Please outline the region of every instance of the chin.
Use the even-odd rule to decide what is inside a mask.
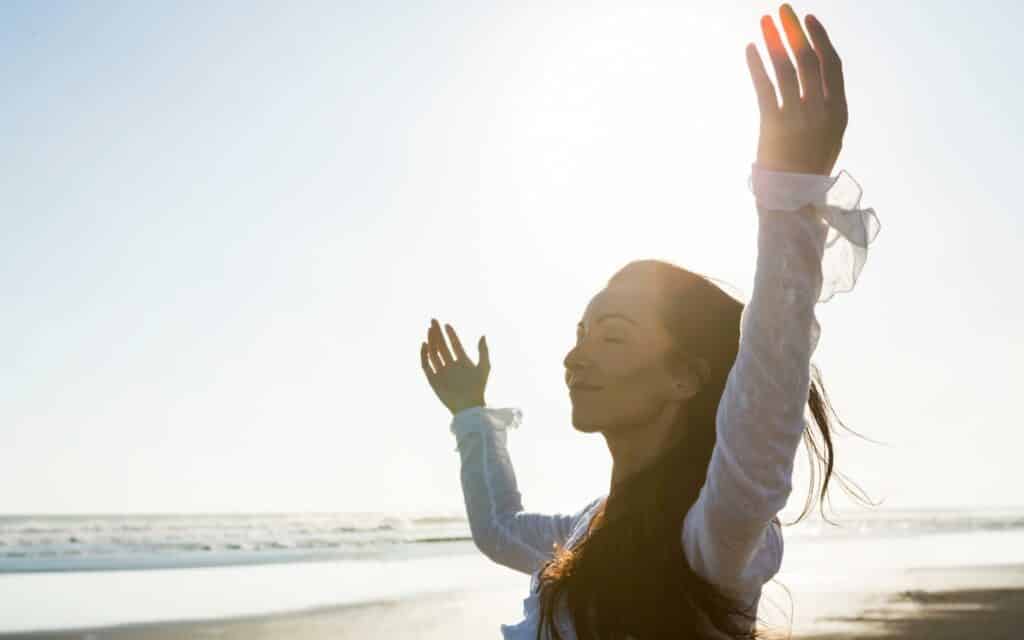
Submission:
[[[576,431],[584,433],[593,433],[602,431],[602,425],[596,423],[592,420],[578,417],[574,407],[572,419],[572,425]]]

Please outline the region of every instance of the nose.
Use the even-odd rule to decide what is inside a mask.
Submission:
[[[563,364],[567,370],[574,368],[576,360],[576,353],[579,347],[574,347],[567,353],[563,360]]]
[[[563,361],[566,370],[565,379],[568,385],[572,377],[575,377],[579,371],[584,367],[580,353],[579,345],[577,345],[568,352]]]

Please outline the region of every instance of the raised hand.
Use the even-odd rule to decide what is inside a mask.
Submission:
[[[782,97],[780,108],[776,92],[753,43],[747,45],[746,58],[757,96],[760,114],[760,129],[757,156],[758,165],[768,170],[829,175],[839,154],[848,118],[841,61],[821,23],[809,13],[804,19],[814,47],[809,43],[797,16],[789,4],[782,4],[779,11],[780,20],[797,62],[796,71],[771,18],[768,14],[761,18],[761,27]]]
[[[484,406],[484,393],[490,370],[489,352],[485,337],[481,337],[478,343],[479,357],[479,364],[473,364],[465,352],[455,331],[451,325],[446,324],[445,328],[455,353],[454,358],[441,332],[437,319],[432,319],[428,332],[428,341],[421,344],[421,365],[431,387],[442,402],[454,415],[463,409],[478,406]]]

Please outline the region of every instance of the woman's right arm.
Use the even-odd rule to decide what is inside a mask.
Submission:
[[[576,525],[593,503],[574,514],[544,514],[524,511],[506,444],[507,429],[519,427],[522,412],[515,408],[495,408],[476,406],[454,414],[451,430],[455,435],[461,460],[461,482],[470,529],[476,546],[489,558],[500,564],[531,575],[552,557],[555,544],[564,544]]]

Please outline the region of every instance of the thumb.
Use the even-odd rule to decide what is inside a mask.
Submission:
[[[479,367],[488,372],[490,368],[489,349],[486,340],[486,336],[482,336],[478,342],[479,358]]]

